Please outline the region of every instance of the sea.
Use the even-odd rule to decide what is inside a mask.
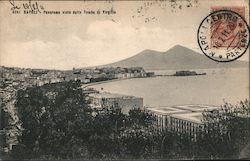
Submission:
[[[108,92],[135,96],[143,98],[144,106],[149,107],[165,106],[169,106],[189,104],[195,104],[218,105],[218,106],[222,105],[226,102],[234,104],[238,103],[242,100],[249,99],[249,68],[227,68],[223,69],[208,69],[192,70],[198,73],[206,73],[206,75],[188,76],[163,76],[143,78],[137,78],[107,82],[89,86],[102,92]],[[164,75],[169,75],[174,74],[177,70],[154,70],[155,74]]]

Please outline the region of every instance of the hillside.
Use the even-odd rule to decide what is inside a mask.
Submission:
[[[198,69],[219,68],[229,68],[248,67],[249,63],[248,62],[240,61],[235,61],[227,63],[224,63],[216,62],[208,58],[204,55],[182,46],[178,45],[177,45],[165,52],[160,52],[152,50],[145,50],[134,56],[117,62],[111,64],[105,65],[103,66],[125,67],[142,67],[147,70],[156,70],[177,69]]]

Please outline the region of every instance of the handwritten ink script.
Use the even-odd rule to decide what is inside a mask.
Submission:
[[[116,14],[116,12],[113,7],[102,9],[101,8],[95,9],[88,9],[80,8],[73,10],[64,9],[60,9],[56,8],[52,10],[46,10],[46,8],[42,5],[36,1],[29,0],[25,1],[21,1],[9,0],[10,6],[11,6],[10,11],[11,9],[12,14],[51,14],[61,14],[66,15],[64,14],[71,15],[69,14],[77,15],[75,14],[94,15],[111,15]],[[44,3],[46,2],[42,2],[40,3]]]
[[[30,0],[27,2],[18,3],[14,0],[9,0],[11,6],[11,10],[13,14],[20,14],[22,9],[23,13],[27,14],[29,13],[33,14],[42,13],[42,12],[44,9],[44,7],[43,6],[38,4],[38,2],[32,1]]]

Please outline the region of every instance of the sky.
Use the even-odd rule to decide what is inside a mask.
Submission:
[[[200,23],[210,12],[211,6],[246,6],[247,13],[249,10],[247,0],[197,0],[167,1],[103,1],[99,2],[91,1],[87,2],[75,1],[36,1],[32,0],[33,3],[37,2],[39,6],[43,6],[45,11],[82,11],[104,11],[113,10],[115,14],[78,14],[71,14],[67,15],[63,14],[58,15],[52,14],[22,14],[12,14],[11,9],[11,5],[9,1],[0,1],[0,65],[30,68],[67,69],[101,65],[115,62],[132,56],[146,49],[150,49],[160,51],[166,51],[177,44],[182,45],[198,52],[202,54],[197,42],[197,31]],[[249,50],[239,59],[249,61]],[[23,1],[13,1],[18,6],[22,7]],[[245,19],[249,19],[247,14]]]

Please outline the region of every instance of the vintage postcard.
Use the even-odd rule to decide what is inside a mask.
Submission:
[[[154,160],[245,159],[250,159],[250,114],[249,85],[249,0],[154,0],[150,1],[112,0],[93,1],[69,0],[0,0],[0,160]]]

